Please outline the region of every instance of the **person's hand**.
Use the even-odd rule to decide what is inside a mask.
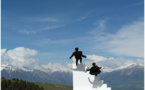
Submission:
[[[87,66],[86,71],[89,71],[89,67],[88,68]]]

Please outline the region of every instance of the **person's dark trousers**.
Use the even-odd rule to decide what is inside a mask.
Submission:
[[[80,59],[80,63],[82,63],[82,59]]]
[[[78,65],[78,61],[79,59],[76,59],[76,67]],[[80,59],[80,64],[81,62],[82,64],[82,59]]]
[[[76,67],[78,64],[78,59],[76,59]]]

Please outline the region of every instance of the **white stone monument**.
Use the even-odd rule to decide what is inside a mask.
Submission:
[[[86,67],[85,64],[80,64],[76,67],[75,63],[74,65],[73,63],[73,90],[111,90],[111,89],[109,86],[108,88],[106,83],[105,85],[103,81],[99,79],[99,77],[92,75],[89,74],[89,71],[86,71]]]

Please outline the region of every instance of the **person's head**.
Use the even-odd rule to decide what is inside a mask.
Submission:
[[[91,64],[94,66],[96,66],[96,63],[94,62]]]
[[[77,47],[76,46],[75,51],[78,51],[79,48]]]

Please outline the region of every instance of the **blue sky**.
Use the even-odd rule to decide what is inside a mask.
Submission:
[[[33,57],[38,60],[39,65],[46,64],[50,62],[59,63],[72,62],[68,59],[74,50],[75,47],[79,47],[81,51],[83,51],[85,55],[93,55],[100,56],[108,58],[112,57],[117,59],[118,58],[123,58],[126,60],[130,59],[130,60],[134,61],[139,59],[143,60],[143,31],[144,25],[143,27],[144,11],[144,1],[142,0],[82,0],[79,1],[75,0],[26,0],[2,0],[1,12],[2,16],[2,21],[1,19],[2,24],[1,31],[2,35],[1,36],[2,40],[1,47],[6,50],[5,53],[9,53],[7,52],[11,50],[15,51],[19,47],[24,50],[29,48],[31,50],[35,50],[37,53],[25,57]],[[88,59],[84,59],[84,61],[88,61]],[[7,61],[9,62],[12,60],[10,59]]]

